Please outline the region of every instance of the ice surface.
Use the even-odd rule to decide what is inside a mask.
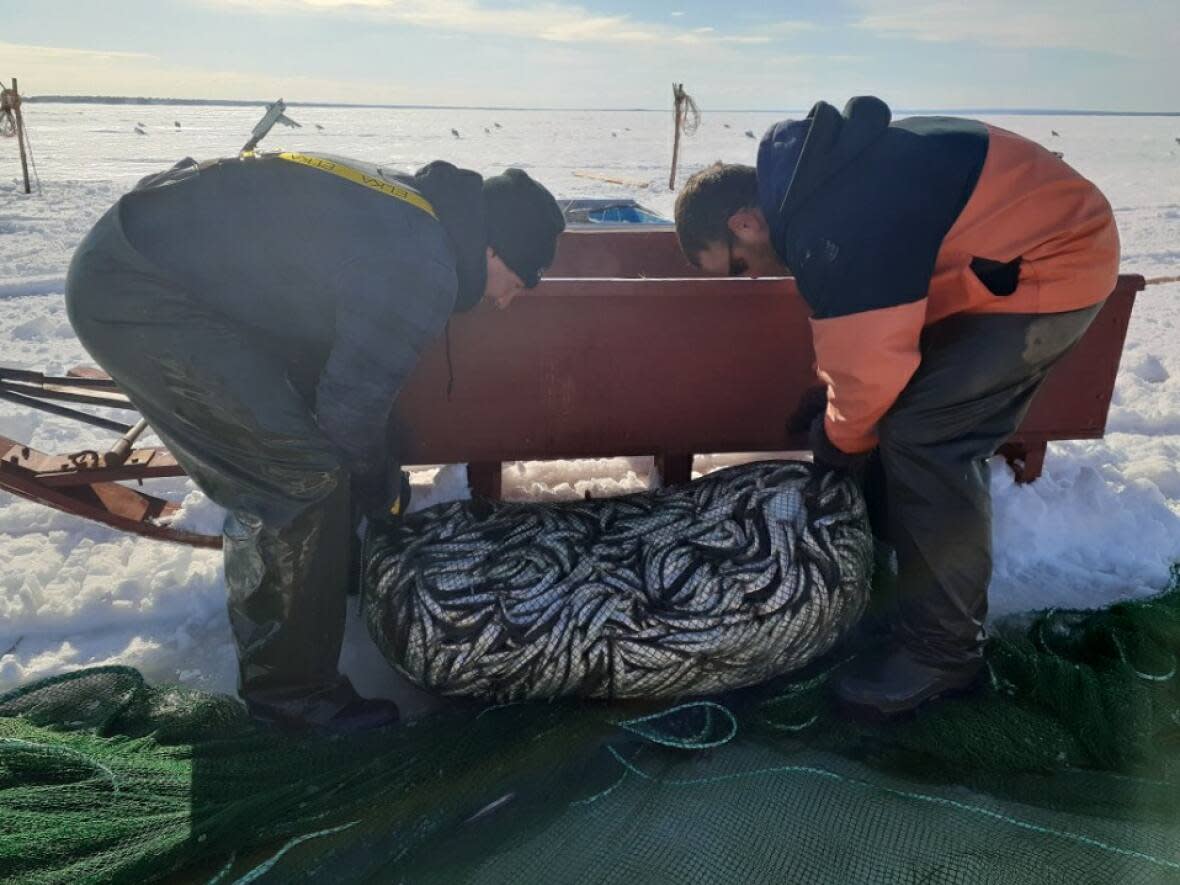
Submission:
[[[1130,328],[1106,440],[1052,444],[1043,478],[1018,488],[1000,460],[993,465],[996,564],[991,593],[993,616],[1046,606],[1091,607],[1159,590],[1180,548],[1180,283],[1153,287],[1140,296]],[[225,610],[220,554],[128,536],[0,493],[0,688],[83,665],[119,662],[141,667],[150,677],[232,692],[236,670]],[[29,197],[20,192],[16,163],[0,164],[0,363],[57,374],[88,359],[69,329],[61,297],[72,250],[94,221],[138,178],[190,155],[199,159],[236,153],[259,115],[256,108],[26,104],[25,114],[44,193]],[[410,169],[439,157],[491,174],[513,165],[525,168],[562,196],[628,196],[669,215],[675,195],[666,190],[671,134],[668,113],[296,108],[291,112],[304,128],[274,133],[265,146],[332,152]],[[1153,276],[1180,274],[1180,124],[1173,117],[1006,116],[987,120],[1044,142],[1104,189],[1116,211],[1123,242],[1123,270]],[[616,494],[648,487],[652,467],[649,457],[505,465],[504,491],[510,498],[542,500]],[[755,145],[743,131],[763,132],[780,114],[706,113],[699,133],[681,143],[681,178],[714,160],[752,162]],[[54,452],[109,445],[112,434],[0,402],[0,433]],[[351,615],[341,664],[364,693],[396,694],[410,708],[423,708],[430,700],[404,690]],[[220,511],[184,479],[148,484],[185,503],[177,524],[205,532],[220,524]],[[413,475],[416,508],[467,494],[461,467],[419,468]],[[634,191],[575,175],[579,170],[650,183]],[[737,462],[741,456],[698,456],[697,472]],[[141,120],[147,136],[133,132]]]

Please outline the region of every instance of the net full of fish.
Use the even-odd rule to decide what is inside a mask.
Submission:
[[[598,698],[665,698],[708,694],[752,684],[798,669],[829,650],[859,619],[867,601],[872,565],[872,541],[862,497],[853,482],[818,472],[806,462],[772,461],[729,468],[684,485],[611,498],[561,503],[521,503],[473,500],[438,505],[369,531],[365,544],[363,607],[369,630],[388,660],[414,683],[437,694],[506,701],[574,696]]]

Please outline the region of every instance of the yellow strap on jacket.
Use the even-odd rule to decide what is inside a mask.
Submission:
[[[378,177],[372,176],[333,160],[291,152],[280,152],[264,156],[275,156],[283,160],[302,165],[332,174],[392,197],[399,199],[421,210],[437,220],[438,217],[431,203],[419,194],[405,187]],[[248,159],[260,156],[251,151],[242,153],[242,157]]]

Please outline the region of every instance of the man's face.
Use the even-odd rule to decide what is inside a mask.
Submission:
[[[492,248],[487,247],[487,276],[484,297],[494,303],[498,308],[503,309],[508,307],[512,300],[525,289],[524,284],[516,273],[511,270],[495,252]]]
[[[719,276],[782,276],[788,273],[771,244],[769,229],[760,211],[754,209],[740,211],[729,219],[726,240],[711,242],[708,247],[697,254],[697,265],[707,273]]]

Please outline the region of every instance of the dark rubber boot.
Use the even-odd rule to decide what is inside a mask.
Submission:
[[[398,707],[393,701],[382,698],[357,698],[323,725],[324,730],[340,733],[348,733],[371,730],[388,727],[397,723],[400,717]]]
[[[873,719],[884,719],[911,712],[926,702],[967,691],[976,683],[983,667],[983,658],[939,666],[922,662],[904,647],[894,647],[883,654],[862,659],[854,669],[838,678],[835,687],[836,696],[843,706],[856,716]]]
[[[274,726],[284,731],[297,732],[313,731],[334,734],[352,733],[383,728],[398,724],[400,717],[399,709],[393,701],[381,698],[362,698],[349,689],[343,690],[352,696],[345,701],[342,692],[336,692],[332,699],[335,712],[330,716],[320,719],[309,718],[305,713],[309,699],[305,696],[294,698],[290,704],[271,704],[254,700],[247,696],[245,700],[248,712],[255,721]]]

